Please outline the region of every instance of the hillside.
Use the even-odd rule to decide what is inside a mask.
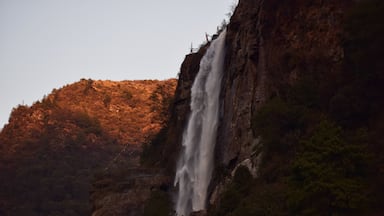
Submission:
[[[152,80],[136,81],[97,81],[84,79],[78,82],[54,90],[50,94],[31,106],[20,106],[14,109],[8,123],[0,133],[0,170],[1,174],[0,187],[0,215],[89,215],[91,210],[89,203],[89,195],[92,178],[97,173],[102,173],[115,168],[133,167],[137,165],[141,145],[151,139],[163,126],[168,114],[168,107],[172,100],[177,80],[156,81]]]

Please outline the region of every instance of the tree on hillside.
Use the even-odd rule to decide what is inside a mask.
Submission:
[[[301,142],[301,149],[298,154],[293,163],[293,172],[290,181],[292,188],[290,195],[290,203],[294,214],[299,215],[317,215],[323,211],[322,215],[346,215],[351,214],[354,210],[362,208],[367,200],[365,180],[368,157],[364,142],[364,132],[362,132],[353,139],[348,140],[344,138],[342,129],[331,122],[327,120],[323,120],[315,128],[313,135]]]

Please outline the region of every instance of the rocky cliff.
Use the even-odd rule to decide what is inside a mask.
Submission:
[[[342,39],[343,26],[345,14],[349,7],[351,1],[313,1],[309,2],[296,0],[292,1],[260,1],[240,0],[238,5],[227,27],[227,37],[226,41],[227,49],[224,76],[222,84],[220,120],[216,152],[216,164],[231,169],[242,163],[247,165],[254,176],[257,176],[257,168],[261,158],[258,135],[252,131],[252,121],[254,114],[272,96],[286,94],[285,89],[294,84],[302,76],[310,70],[315,70],[319,67],[327,67],[329,74],[336,74],[340,68],[344,57]],[[199,62],[206,49],[202,48],[198,53],[188,55],[183,63],[175,97],[175,111],[171,117],[171,123],[169,127],[178,129],[176,134],[180,134],[176,141],[168,142],[170,149],[175,149],[181,140],[182,129],[189,112],[189,105],[190,89],[198,69]],[[321,74],[318,76],[327,76],[327,74]]]
[[[361,212],[368,206],[375,211],[377,199],[370,199],[374,191],[382,188],[370,171],[382,166],[382,159],[371,162],[368,155],[372,153],[381,158],[376,152],[382,145],[376,135],[363,138],[359,131],[366,130],[375,135],[382,127],[381,112],[383,94],[379,82],[383,81],[382,66],[376,55],[383,46],[379,36],[383,31],[383,25],[379,23],[381,16],[379,11],[383,6],[380,1],[370,0],[357,2],[348,0],[336,1],[305,1],[301,0],[265,1],[240,0],[227,28],[225,70],[222,84],[220,118],[215,155],[215,173],[210,189],[210,206],[208,212],[200,214],[225,215],[317,215],[322,208],[329,215],[337,214],[350,215],[352,211]],[[183,63],[172,113],[166,129],[153,146],[160,147],[162,154],[154,165],[166,167],[172,173],[181,141],[185,123],[189,114],[190,89],[198,69],[198,64],[206,49],[205,45],[199,52],[188,55]],[[333,153],[343,155],[338,159],[325,153],[327,148],[331,148]],[[321,197],[322,201],[315,205],[306,205],[316,197]],[[335,146],[328,146],[326,139],[339,139]],[[316,150],[307,147],[315,143],[322,147]],[[339,152],[340,148],[351,148],[351,152]],[[317,163],[319,167],[306,167],[307,163]],[[352,155],[353,151],[361,152],[361,156]],[[317,159],[309,158],[313,155],[323,155]],[[339,195],[338,189],[343,191],[343,196]],[[351,184],[344,185],[346,178]],[[319,161],[330,161],[326,165]],[[366,184],[376,185],[365,188]],[[365,91],[371,92],[367,94],[360,94]],[[309,188],[302,189],[307,183]],[[330,172],[320,173],[324,169]],[[349,143],[349,147],[343,145]]]
[[[239,4],[228,26],[226,68],[222,91],[222,110],[218,141],[218,152],[219,162],[227,166],[233,166],[247,159],[251,159],[253,167],[257,167],[258,161],[257,147],[258,143],[257,135],[253,133],[251,120],[255,114],[271,96],[286,94],[285,90],[294,84],[299,78],[317,67],[327,67],[329,74],[335,74],[340,67],[343,59],[342,37],[344,15],[348,7],[348,1],[313,1],[309,2],[303,1],[252,1],[242,0]],[[326,76],[326,74],[319,74],[319,76]]]

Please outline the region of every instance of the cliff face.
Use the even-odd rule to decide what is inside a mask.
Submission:
[[[337,70],[340,69],[343,57],[342,38],[344,15],[348,7],[348,1],[278,1],[257,1],[241,0],[228,26],[226,67],[222,90],[222,107],[221,120],[217,145],[219,163],[232,166],[248,159],[252,159],[252,167],[256,169],[259,158],[257,153],[258,139],[252,131],[252,117],[270,96],[287,94],[283,90],[294,84],[301,77],[310,71],[315,70],[319,67],[327,67],[330,74],[319,74],[319,76],[326,76],[337,77]]]
[[[377,135],[382,127],[383,90],[383,63],[376,55],[383,47],[382,37],[384,28],[379,22],[382,16],[378,9],[383,7],[383,2],[374,0],[360,1],[303,1],[299,0],[283,1],[259,1],[241,0],[227,28],[227,55],[221,95],[222,102],[219,128],[216,147],[216,174],[211,186],[210,204],[219,210],[208,211],[213,215],[314,215],[364,215],[374,215],[383,213],[380,205],[375,204],[383,187],[377,180],[383,178],[383,173],[374,171],[383,165],[381,154],[383,143]],[[240,165],[245,166],[250,175],[258,179],[252,180]],[[361,130],[367,130],[368,135],[359,134]],[[368,155],[375,155],[375,160],[371,161]],[[343,199],[338,194],[339,190],[343,191]],[[324,200],[314,205],[308,204],[320,200]],[[340,139],[336,142],[328,143],[334,139]],[[338,151],[343,148],[349,151]],[[351,184],[345,183],[346,178]]]
[[[258,169],[262,160],[262,148],[258,132],[253,130],[253,119],[261,107],[272,97],[287,97],[289,88],[296,85],[298,81],[314,74],[320,80],[330,80],[321,83],[323,92],[319,97],[325,100],[331,96],[332,87],[327,90],[328,86],[334,86],[339,81],[344,58],[343,38],[345,16],[352,3],[351,1],[305,1],[301,0],[281,1],[264,1],[240,0],[227,28],[227,36],[226,41],[227,49],[221,95],[220,121],[215,154],[216,160],[215,178],[211,186],[211,196],[210,203],[215,204],[227,180],[218,177],[223,169],[233,173],[239,165],[245,165],[254,177],[258,176]],[[179,134],[175,142],[168,142],[169,149],[176,149],[180,143],[186,119],[189,113],[188,107],[191,84],[197,70],[196,65],[202,54],[193,54],[196,59],[192,65],[189,56],[183,64],[184,68],[181,72],[175,99],[182,102],[176,103],[174,109],[179,111],[172,114],[169,127],[172,128],[172,134]],[[182,82],[187,77],[188,83]]]
[[[260,157],[258,145],[259,140],[252,130],[252,121],[254,114],[271,96],[287,94],[284,89],[295,84],[298,79],[308,73],[321,67],[327,67],[329,74],[319,74],[319,76],[337,78],[344,56],[342,44],[343,23],[350,1],[288,1],[262,1],[240,0],[227,28],[225,70],[222,84],[220,120],[216,150],[217,165],[227,167],[231,169],[243,161],[252,161],[246,162],[255,176]],[[197,53],[188,56],[183,64],[175,97],[175,112],[172,113],[170,126],[181,136],[189,110],[190,89],[198,69],[198,65],[204,51],[204,49]],[[170,143],[169,148],[174,149],[181,140],[180,136],[177,142]]]

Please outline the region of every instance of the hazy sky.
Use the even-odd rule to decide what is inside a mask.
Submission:
[[[189,52],[191,43],[197,48],[205,39],[205,32],[212,34],[216,32],[216,28],[226,16],[235,0],[162,0],[145,0],[141,1],[125,0],[0,0],[0,129],[7,121],[12,108],[23,103],[29,105],[50,93],[53,88],[59,88],[66,84],[74,82],[84,78],[118,80],[149,79],[163,79],[176,77],[185,54]]]

